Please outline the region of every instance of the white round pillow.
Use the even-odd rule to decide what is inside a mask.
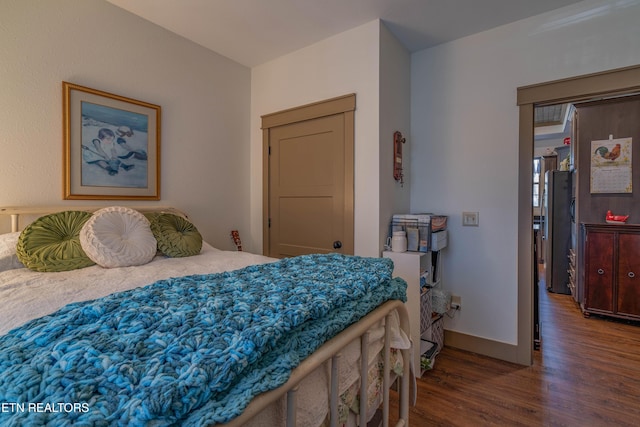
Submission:
[[[157,242],[151,230],[149,222],[145,216],[139,212],[129,208],[116,206],[99,209],[83,226],[79,235],[81,245],[87,256],[97,264],[105,268],[122,267],[140,265],[150,262],[157,253]]]

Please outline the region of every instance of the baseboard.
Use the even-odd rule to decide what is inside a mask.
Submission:
[[[444,344],[448,347],[452,347],[484,355],[509,362],[521,364],[518,360],[517,353],[517,346],[484,338],[448,330],[444,330]]]

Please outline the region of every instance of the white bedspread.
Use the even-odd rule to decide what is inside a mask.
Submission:
[[[157,255],[152,262],[141,266],[108,269],[97,266],[64,272],[55,272],[47,273],[35,272],[25,268],[10,270],[0,273],[0,336],[30,320],[50,314],[69,303],[95,299],[113,293],[147,285],[161,279],[187,275],[212,273],[238,269],[249,265],[276,261],[276,259],[245,252],[220,251],[204,243],[202,251],[199,255],[182,258],[169,258]]]
[[[139,266],[109,269],[96,266],[64,272],[41,273],[22,268],[0,272],[0,336],[32,319],[50,314],[69,303],[95,299],[113,293],[147,285],[163,279],[188,275],[213,273],[238,269],[249,265],[277,261],[276,259],[245,252],[220,251],[205,243],[200,255],[183,258],[171,258],[156,256],[152,262]],[[326,419],[328,411],[328,387],[329,367],[328,362],[316,370],[300,384],[298,396],[299,401],[298,424],[308,426],[321,426]],[[340,367],[340,380],[339,393],[344,392],[358,377],[359,344],[355,342],[343,351],[343,362]],[[247,427],[259,427],[283,425],[286,406],[284,396],[248,423]],[[372,329],[370,363],[382,347],[382,327]],[[408,338],[401,332],[394,317],[392,345],[397,348],[405,348],[409,346]]]

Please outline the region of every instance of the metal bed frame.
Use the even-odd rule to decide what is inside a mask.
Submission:
[[[262,410],[285,394],[287,401],[286,427],[296,426],[296,396],[297,386],[304,377],[328,360],[331,360],[330,381],[330,427],[336,426],[338,417],[338,364],[340,360],[340,352],[352,341],[359,339],[361,344],[360,390],[367,390],[368,352],[369,335],[368,330],[384,318],[385,324],[385,337],[383,352],[384,368],[383,383],[382,422],[384,427],[389,426],[389,405],[391,382],[391,378],[389,370],[390,346],[389,318],[394,310],[398,312],[400,319],[400,328],[408,334],[409,328],[408,314],[404,304],[398,300],[388,301],[371,312],[358,322],[352,325],[327,342],[300,364],[292,373],[288,381],[280,387],[255,397],[242,414],[223,426],[232,427],[241,426],[255,416]],[[410,369],[410,349],[402,349],[403,365],[403,375],[396,380],[400,382],[399,391],[399,417],[396,427],[408,426]],[[367,414],[367,399],[360,398],[360,414]],[[360,419],[359,426],[366,426],[368,422],[364,419]]]
[[[314,370],[330,360],[330,389],[329,406],[331,427],[337,426],[338,414],[338,368],[342,351],[353,341],[360,340],[360,390],[368,390],[368,370],[369,330],[383,320],[385,328],[383,354],[383,374],[382,426],[389,427],[389,410],[390,390],[393,384],[388,367],[390,363],[390,317],[393,310],[399,314],[400,328],[409,336],[410,329],[408,315],[405,304],[398,300],[392,300],[383,304],[371,312],[358,322],[350,326],[323,345],[294,369],[288,381],[278,388],[256,396],[241,415],[223,426],[230,427],[240,427],[256,416],[269,405],[286,395],[286,427],[296,426],[296,394],[299,383]],[[106,206],[55,206],[51,207],[0,208],[0,215],[11,215],[11,232],[20,231],[20,215],[41,215],[69,210],[75,210],[92,212]],[[403,375],[393,380],[399,382],[399,412],[396,427],[408,426],[409,401],[410,397],[409,386],[411,379],[410,364],[411,356],[410,349],[402,349]],[[144,206],[131,208],[144,212],[170,212],[185,216],[180,210],[171,207]],[[359,414],[367,414],[367,398],[361,398]],[[367,426],[366,416],[360,418],[358,425]]]

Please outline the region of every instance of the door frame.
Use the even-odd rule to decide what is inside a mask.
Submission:
[[[583,101],[596,98],[635,93],[640,91],[640,65],[606,71],[517,88],[517,104],[519,108],[519,131],[518,218],[518,338],[516,362],[525,365],[531,365],[533,361],[533,264],[533,220],[531,203],[532,197],[532,164],[534,141],[534,106]]]
[[[263,254],[268,254],[270,239],[269,216],[270,209],[269,178],[270,174],[269,153],[270,129],[275,127],[338,114],[344,114],[345,169],[344,196],[344,212],[345,216],[344,229],[345,238],[343,242],[344,253],[353,254],[354,250],[354,157],[354,144],[355,140],[354,123],[356,100],[356,95],[354,93],[268,114],[261,116],[262,123],[261,127],[263,135],[263,187],[262,191],[263,205]]]

